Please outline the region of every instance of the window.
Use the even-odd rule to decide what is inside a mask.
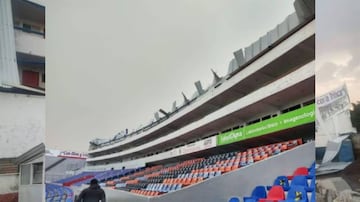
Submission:
[[[308,101],[307,101],[303,103],[303,106],[305,106],[315,103],[315,99],[313,99]]]
[[[262,117],[262,121],[266,120],[271,118],[271,115],[267,115],[267,116]]]
[[[301,108],[301,105],[299,104],[288,108],[281,111],[281,113],[285,113],[296,110],[297,109]]]
[[[260,119],[255,119],[257,120],[253,120],[249,122],[247,122],[247,125],[249,125],[260,122]]]
[[[39,87],[39,72],[31,71],[27,70],[23,70],[22,75],[22,84],[26,86],[37,88]]]
[[[21,22],[18,20],[14,20],[14,26],[20,27],[21,26]]]
[[[33,180],[32,184],[40,184],[42,183],[43,167],[43,163],[34,163],[33,166]]]
[[[23,23],[23,27],[25,30],[29,30],[30,32],[31,28],[31,25]]]
[[[21,168],[21,185],[26,185],[30,184],[30,176],[31,168],[31,164],[26,164],[28,165],[22,165]]]
[[[33,31],[42,32],[42,28],[39,26],[35,25],[31,25],[31,28]]]

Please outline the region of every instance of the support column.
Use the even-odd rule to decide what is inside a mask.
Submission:
[[[0,86],[9,85],[19,85],[19,75],[16,57],[15,41],[13,21],[12,10],[11,0],[0,0]]]

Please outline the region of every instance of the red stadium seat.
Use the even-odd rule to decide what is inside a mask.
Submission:
[[[272,187],[268,193],[267,198],[265,198],[259,199],[259,202],[277,201],[281,200],[285,200],[285,193],[282,186],[276,186],[276,185]]]
[[[306,167],[298,167],[294,172],[292,176],[288,176],[288,180],[289,178],[290,180],[295,176],[302,175],[307,176],[309,175],[308,168]]]

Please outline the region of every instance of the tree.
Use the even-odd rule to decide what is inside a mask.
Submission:
[[[360,101],[357,101],[357,103],[352,103],[353,109],[351,110],[350,111],[352,125],[356,128],[359,133],[360,131]]]

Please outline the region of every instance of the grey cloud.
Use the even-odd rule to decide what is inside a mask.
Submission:
[[[91,0],[66,0],[60,1],[50,0],[46,2],[47,14],[47,98],[46,143],[49,148],[87,151],[88,141],[95,137],[109,138],[124,128],[132,129],[147,122],[160,107],[170,111],[172,102],[177,99],[180,105],[182,98],[181,94],[182,90],[189,98],[195,90],[194,82],[200,79],[205,87],[212,79],[210,67],[223,76],[227,71],[227,66],[233,56],[232,52],[250,44],[278,24],[289,14],[294,12],[293,1],[273,0],[274,1],[232,0],[217,1],[201,0],[194,1],[190,0],[179,1],[157,0],[152,1],[144,0],[135,1],[127,0],[120,1],[116,0],[101,1]]]
[[[329,0],[325,1],[316,1],[316,57],[317,65],[321,64],[321,66],[316,66],[316,82],[317,89],[328,90],[346,82],[353,100],[360,100],[360,95],[358,91],[360,84],[359,80],[360,76],[360,23],[359,19],[360,7],[360,1],[354,0],[346,0],[342,1],[334,0]],[[352,58],[344,64],[344,60],[349,56]],[[342,64],[335,60],[340,60],[343,59]]]

